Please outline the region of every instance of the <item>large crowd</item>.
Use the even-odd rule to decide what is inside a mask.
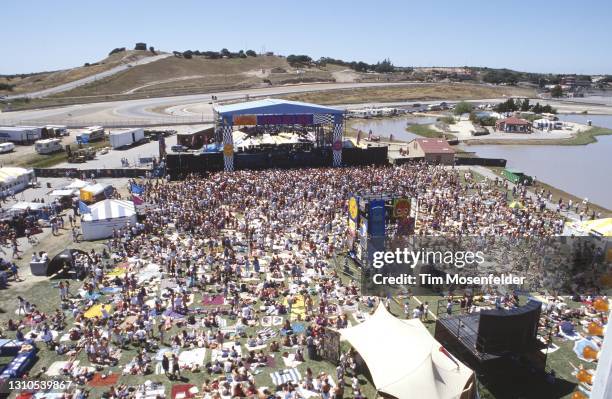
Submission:
[[[468,171],[424,164],[395,167],[220,172],[204,178],[191,176],[181,181],[151,180],[142,183],[147,212],[142,222],[114,231],[103,252],[93,252],[77,261],[87,275],[82,287],[70,290],[70,282],[59,282],[58,308],[47,315],[31,304],[22,307],[8,328],[24,340],[42,341],[62,359],[54,372],[81,384],[71,397],[84,398],[88,381],[108,378],[112,374],[149,376],[143,384],[109,383],[104,395],[109,398],[158,397],[168,393],[159,383],[161,375],[180,382],[184,373],[201,373],[202,377],[190,380],[202,398],[236,397],[291,398],[318,396],[323,398],[364,397],[357,377],[359,360],[354,351],[342,352],[335,372],[313,371],[313,362],[321,359],[327,327],[342,329],[364,318],[375,305],[373,298],[361,297],[357,283],[340,278],[331,260],[346,247],[347,199],[354,193],[387,194],[418,199],[417,235],[507,235],[515,237],[550,236],[560,233],[564,224],[560,213],[546,209],[543,200],[531,200],[522,186],[510,192],[501,180],[479,180]],[[257,378],[263,368],[277,371],[269,374],[272,382],[263,388]],[[520,201],[521,207],[510,208],[510,201]]]

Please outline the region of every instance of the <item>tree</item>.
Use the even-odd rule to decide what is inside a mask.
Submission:
[[[312,58],[306,55],[296,55],[290,54],[286,59],[289,64],[293,67],[307,65],[312,63]]]
[[[241,50],[238,53],[238,57],[241,58],[247,58],[247,55],[243,52],[245,51]]]
[[[394,67],[389,58],[387,58],[382,61],[377,63],[374,69],[376,72],[381,73],[385,73],[392,72],[394,71]]]
[[[231,55],[230,51],[226,48],[223,48],[220,52],[220,53],[222,57],[225,56],[229,58]]]
[[[563,93],[562,87],[559,85],[555,85],[551,91],[551,96],[554,97],[562,97]]]
[[[117,53],[125,51],[127,49],[124,47],[120,48],[116,48],[114,49],[108,54],[109,56],[114,54]]]
[[[506,101],[502,103],[498,104],[494,107],[494,110],[501,113],[506,112],[512,112],[518,110],[518,105],[516,104],[512,98],[511,98]]]
[[[257,55],[255,51],[251,50],[247,50],[246,53],[246,55],[252,57],[256,57]]]
[[[191,59],[193,56],[193,52],[190,50],[186,50],[188,51],[183,52],[183,54],[182,54],[185,59]]]
[[[520,110],[523,111],[529,111],[530,109],[529,99],[527,98],[525,98],[521,104],[520,106]]]
[[[473,105],[467,102],[464,101],[457,103],[454,109],[454,114],[456,115],[460,115],[471,112],[473,108]]]

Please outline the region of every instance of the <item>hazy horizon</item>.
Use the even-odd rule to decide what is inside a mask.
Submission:
[[[16,74],[60,70],[100,61],[115,47],[133,48],[136,42],[145,42],[161,51],[208,50],[239,50],[272,51],[280,55],[305,54],[317,59],[323,56],[372,63],[388,58],[397,66],[414,67],[442,67],[463,66],[499,68],[542,73],[612,74],[612,54],[604,50],[609,48],[608,38],[612,36],[608,21],[612,13],[612,3],[601,1],[587,1],[577,5],[568,1],[513,2],[507,7],[481,0],[465,2],[439,2],[434,5],[400,1],[360,2],[314,0],[300,5],[293,5],[275,0],[244,4],[236,1],[208,3],[189,1],[172,4],[159,1],[105,2],[104,6],[67,0],[53,3],[26,0],[4,5],[0,33],[4,38],[0,74]]]

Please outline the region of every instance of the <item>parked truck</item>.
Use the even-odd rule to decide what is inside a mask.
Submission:
[[[110,132],[109,137],[110,143],[113,149],[121,148],[130,146],[139,142],[145,139],[144,128],[134,128],[136,129],[120,130]]]
[[[531,185],[533,181],[532,177],[525,174],[524,173],[514,169],[504,169],[501,173],[503,177],[511,182],[516,184]]]
[[[60,139],[53,138],[51,139],[47,139],[39,140],[35,142],[35,149],[37,153],[42,154],[49,154],[63,151],[64,149],[61,143]]]
[[[0,127],[0,141],[5,142],[11,142],[21,144],[31,144],[37,140],[41,138],[41,127],[25,126],[17,126],[15,127]]]
[[[92,126],[86,128],[80,132],[76,136],[76,142],[81,144],[85,144],[96,141],[103,140],[105,136],[104,128],[100,126]]]

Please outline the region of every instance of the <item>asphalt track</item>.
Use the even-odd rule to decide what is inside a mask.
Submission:
[[[409,86],[423,83],[316,83],[314,84],[292,85],[264,88],[257,88],[213,93],[129,100],[72,105],[51,108],[17,111],[0,113],[0,125],[24,125],[61,124],[76,127],[96,124],[111,127],[206,123],[212,122],[213,114],[212,95],[216,96],[218,101],[245,100],[247,95],[252,99],[292,93],[385,86]],[[583,104],[536,99],[542,103],[550,103],[562,112],[580,112],[585,109],[594,114],[612,114],[612,106],[605,104]],[[380,103],[352,104],[349,107],[407,105],[415,102],[384,104]],[[491,102],[500,101],[504,99],[486,99],[475,101]],[[441,101],[420,101],[421,104],[436,103]]]
[[[211,96],[215,95],[218,101],[245,99],[247,95],[251,98],[272,96],[291,93],[328,90],[383,86],[414,85],[415,83],[319,83],[315,84],[295,85],[201,94],[118,101],[73,105],[50,108],[7,112],[0,114],[0,124],[41,124],[41,122],[74,125],[98,124],[109,125],[123,122],[149,124],[191,122],[211,122],[213,116],[211,100]],[[167,114],[164,109],[172,107]]]

